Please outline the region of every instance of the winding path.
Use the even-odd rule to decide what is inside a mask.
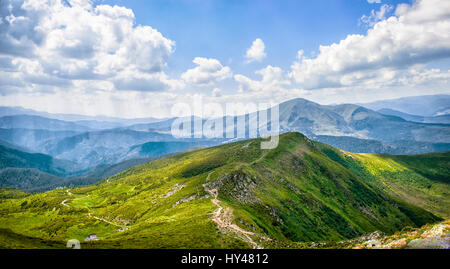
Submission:
[[[92,213],[88,213],[88,216],[93,218],[104,222],[111,225],[118,227],[120,227],[119,231],[123,231],[128,230],[128,227],[117,224],[107,220],[103,218],[92,215]]]
[[[67,199],[66,199],[62,201],[61,204],[62,205],[70,208],[70,205],[68,205],[64,202],[67,202]],[[66,193],[70,196],[72,196],[72,193],[68,190],[66,190]]]
[[[232,222],[232,210],[229,208],[224,209],[220,204],[220,200],[217,199],[218,195],[218,189],[207,189],[205,184],[204,186],[205,190],[213,196],[213,198],[211,201],[217,208],[213,213],[212,220],[217,224],[219,228],[231,230],[239,234],[243,235],[245,241],[251,245],[255,249],[262,249],[263,247],[257,244],[250,236],[257,236],[257,234],[252,232],[247,231],[243,229],[237,225]],[[207,177],[206,181],[209,181],[210,176],[212,172],[210,172]]]
[[[88,217],[91,217],[95,219],[99,220],[111,225],[118,227],[120,227],[119,232],[124,232],[122,231],[128,230],[128,227],[117,224],[109,221],[103,218],[92,215],[93,214],[89,212],[88,214],[87,212]],[[70,205],[66,204],[67,200],[68,199],[63,200],[60,204],[66,207],[71,207]],[[69,196],[70,196],[74,195],[68,190],[66,190],[66,191]]]

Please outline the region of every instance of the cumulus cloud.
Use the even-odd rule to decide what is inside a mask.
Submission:
[[[372,10],[370,14],[371,15],[363,15],[360,19],[360,24],[367,25],[371,27],[377,23],[378,22],[386,19],[387,15],[394,9],[394,6],[385,4],[381,6],[379,11]]]
[[[407,69],[411,68],[424,70],[426,64],[434,60],[450,57],[450,1],[440,0],[418,0],[412,6],[404,4],[398,5],[395,12],[396,15],[378,22],[363,35],[349,35],[338,43],[320,47],[317,57],[311,58],[305,57],[300,50],[298,60],[292,64],[290,75],[294,80],[305,88],[310,89],[364,85],[371,83],[400,83],[403,78],[415,75]],[[443,76],[447,75],[448,71],[441,71]]]
[[[259,38],[257,38],[257,39],[253,41],[252,46],[248,49],[247,49],[245,57],[246,57],[248,64],[249,62],[258,61],[262,61],[266,56],[265,49],[265,45],[263,41]]]
[[[127,8],[100,4],[95,6],[88,0],[0,0],[0,105],[17,105],[52,112],[91,114],[106,114],[129,117],[170,116],[170,105],[179,102],[184,102],[194,94],[204,94],[205,101],[218,102],[279,102],[298,97],[304,97],[322,103],[351,102],[363,102],[390,97],[448,92],[450,80],[450,71],[427,67],[428,62],[450,56],[450,1],[420,0],[411,5],[401,4],[394,9],[380,4],[378,9],[360,19],[369,29],[365,35],[349,35],[344,40],[328,46],[321,46],[316,56],[308,57],[300,50],[298,58],[287,72],[278,67],[268,66],[255,72],[257,78],[236,73],[233,80],[222,81],[233,76],[230,67],[222,65],[219,60],[198,57],[193,60],[195,66],[183,73],[179,79],[173,79],[164,72],[169,58],[175,50],[175,43],[150,26],[136,25],[133,11]],[[245,53],[246,62],[262,61],[266,56],[264,43],[259,37]],[[194,86],[207,86],[200,93]],[[216,88],[226,85],[227,91]]]
[[[381,3],[381,0],[367,0],[367,2],[371,4],[375,3],[379,3],[377,4]]]
[[[170,82],[161,70],[166,66],[168,58],[174,50],[175,42],[164,37],[161,33],[149,26],[141,25],[136,25],[133,11],[124,7],[104,5],[93,6],[90,0],[6,0],[0,2],[0,15],[3,19],[0,23],[0,53],[5,59],[9,59],[10,65],[7,70],[0,66],[2,70],[12,73],[25,83],[38,84],[52,83],[64,85],[69,84],[76,80],[111,80],[117,89],[155,91],[170,88]],[[40,77],[39,81],[32,77]]]
[[[218,81],[223,80],[232,76],[232,73],[230,68],[226,66],[224,67],[217,59],[197,57],[192,61],[197,65],[195,68],[189,69],[185,72],[181,76],[184,81],[191,84],[202,86],[211,85]]]
[[[253,80],[243,75],[239,74],[235,75],[234,79],[239,83],[241,92],[248,91],[248,90],[257,92],[277,90],[284,88],[289,85],[290,85],[290,81],[286,79],[282,69],[278,67],[274,67],[270,65],[262,69],[255,71],[255,74],[259,75],[263,78],[260,80]]]

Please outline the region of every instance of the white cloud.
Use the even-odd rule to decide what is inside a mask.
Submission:
[[[275,91],[284,88],[289,85],[290,85],[290,81],[286,79],[281,68],[275,67],[270,65],[260,70],[258,70],[254,73],[261,76],[263,78],[260,80],[253,80],[243,75],[239,74],[235,75],[234,78],[240,85],[240,91],[243,92],[248,91],[248,90],[257,92],[268,91]]]
[[[394,6],[385,4],[381,6],[379,11],[372,10],[369,16],[365,15],[363,15],[360,19],[360,23],[366,25],[367,25],[372,27],[374,25],[378,22],[386,19],[387,15],[394,9]]]
[[[375,3],[379,3],[377,4],[381,3],[381,0],[367,0],[367,2],[371,4]]]
[[[170,78],[164,71],[169,58],[175,50],[175,43],[150,26],[136,25],[133,11],[123,7],[104,5],[93,6],[89,0],[0,0],[0,105],[16,105],[58,113],[105,114],[124,117],[170,116],[171,105],[178,102],[185,102],[195,94],[204,94],[205,102],[279,102],[298,97],[304,97],[320,103],[355,102],[370,101],[383,98],[448,92],[450,81],[450,71],[427,67],[427,63],[450,56],[450,11],[449,2],[435,0],[419,1],[413,5],[401,4],[395,8],[395,16],[388,18],[393,11],[384,6],[363,18],[370,29],[363,35],[351,35],[336,44],[321,47],[317,56],[306,57],[301,50],[288,75],[279,67],[268,66],[255,72],[259,79],[237,73],[233,80],[224,80],[233,76],[230,67],[224,66],[216,59],[194,58],[195,66],[183,73],[180,79]],[[247,62],[260,61],[266,56],[264,42],[260,39],[256,39],[245,55]],[[199,91],[197,86],[206,86]],[[322,88],[314,91],[304,90]],[[300,85],[295,85],[291,78]]]
[[[319,53],[316,58],[307,58],[300,53],[299,58],[291,67],[290,76],[303,87],[309,89],[339,87],[348,87],[361,85],[376,87],[381,86],[386,83],[402,83],[402,79],[418,75],[407,71],[411,68],[422,71],[427,67],[424,65],[435,60],[450,57],[450,1],[440,0],[419,0],[411,6],[403,4],[397,6],[396,15],[380,21],[367,31],[367,35],[349,35],[338,43],[334,43],[328,46],[320,46]],[[445,75],[448,71],[440,71]]]
[[[30,89],[35,84],[40,85],[51,84],[56,85],[63,85],[72,84],[75,80],[110,81],[120,90],[131,90],[158,91],[171,88],[172,83],[162,71],[166,65],[169,56],[173,51],[176,43],[164,37],[161,33],[149,26],[135,25],[133,11],[124,7],[104,5],[93,6],[89,0],[71,0],[67,1],[57,0],[11,0],[0,2],[0,17],[5,18],[0,25],[0,55],[4,55],[12,63],[7,71],[12,75],[23,81]],[[22,86],[19,90],[27,90]]]
[[[128,71],[121,72],[116,76],[112,79],[115,89],[119,90],[142,91],[160,91],[167,90],[171,89],[171,85],[172,81],[168,79],[167,75],[161,72],[153,73],[144,73],[131,70],[126,70]]]
[[[245,58],[246,57],[247,58],[247,62],[260,61],[266,57],[265,49],[265,45],[263,41],[259,38],[257,38],[257,39],[253,41],[252,45],[246,52]]]
[[[224,67],[217,59],[197,57],[192,62],[198,65],[195,68],[189,69],[181,76],[184,81],[191,84],[203,86],[210,85],[214,84],[217,81],[223,80],[232,76],[232,73],[230,68],[226,66]]]

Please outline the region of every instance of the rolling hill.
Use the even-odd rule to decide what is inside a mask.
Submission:
[[[55,158],[69,160],[79,165],[78,170],[87,170],[99,165],[109,165],[130,159],[157,156],[154,154],[165,154],[186,149],[186,147],[177,145],[189,142],[192,147],[205,145],[209,146],[223,142],[227,139],[177,139],[171,136],[170,131],[174,118],[152,122],[133,124],[140,121],[129,120],[130,122],[86,120],[71,122],[35,116],[14,115],[2,117],[0,123],[0,139],[34,151],[50,155]],[[324,106],[304,99],[298,98],[280,104],[280,127],[282,133],[295,131],[303,133],[309,137],[349,151],[373,153],[406,154],[415,154],[446,150],[450,150],[450,124],[434,124],[406,121],[400,117],[382,114],[360,106],[349,104]],[[249,114],[237,116],[234,120],[245,119],[247,128],[245,138],[250,138],[249,123],[258,117],[254,112]],[[147,154],[144,150],[139,149],[140,145],[158,141],[160,148],[153,147],[152,152]],[[93,130],[117,126],[121,127],[103,130]],[[31,128],[46,128],[44,129],[29,129]]]
[[[62,189],[21,197],[0,200],[0,246],[11,247],[9,239],[24,240],[22,245],[58,247],[57,242],[63,247],[68,239],[76,238],[81,241],[94,232],[100,240],[83,243],[83,248],[216,248],[299,247],[299,242],[338,241],[354,238],[377,230],[391,234],[407,226],[418,227],[450,217],[449,206],[449,170],[450,152],[413,156],[398,156],[349,153],[309,139],[298,133],[287,133],[280,136],[280,145],[274,150],[260,150],[261,139],[242,141],[183,153],[141,165],[120,173],[92,186]]]
[[[171,141],[167,142],[149,142],[139,145],[134,146],[130,148],[130,152],[127,154],[132,154],[133,156],[140,157],[154,157],[171,153],[180,152],[187,150],[204,147],[211,146],[218,144],[218,141]]]
[[[0,139],[27,149],[37,152],[42,152],[42,144],[48,141],[54,141],[79,134],[79,132],[73,131],[54,131],[44,130],[22,129],[4,129],[0,128]]]
[[[390,115],[399,117],[405,120],[414,122],[431,123],[435,123],[450,124],[450,114],[447,114],[435,116],[421,116],[413,115],[401,112],[396,110],[383,108],[377,111],[378,112],[385,115]]]
[[[193,147],[199,147],[198,143],[188,142],[149,142],[141,145],[133,146],[128,153],[126,158],[122,156],[126,160],[111,164],[101,164],[89,169],[79,170],[79,165],[70,161],[64,160],[56,159],[49,155],[38,153],[33,153],[9,143],[0,140],[0,187],[18,188],[25,191],[34,192],[44,191],[60,187],[86,185],[95,183],[103,179],[138,165],[152,161],[175,152],[183,151]],[[203,147],[210,144],[204,143]]]
[[[65,186],[65,179],[48,173],[43,172],[39,170],[30,168],[8,168],[0,169],[0,187],[5,187],[18,189],[23,190],[29,192],[39,192],[54,189],[60,187]]]
[[[6,168],[34,168],[46,173],[52,174],[56,176],[65,176],[71,173],[75,169],[75,164],[65,160],[59,160],[47,155],[39,153],[32,153],[26,152],[16,149],[0,145],[0,170]]]
[[[441,94],[439,95],[434,95],[416,96],[393,99],[381,100],[373,102],[361,104],[361,105],[370,109],[376,110],[385,109],[391,109],[399,111],[405,113],[414,115],[425,116],[437,116],[441,115],[450,114],[450,95],[446,94]]]
[[[403,140],[397,141],[386,142],[370,139],[363,139],[347,136],[328,136],[321,135],[317,136],[311,136],[311,139],[328,144],[347,151],[359,153],[382,153],[400,155],[405,155],[407,154],[411,155],[435,152],[450,151],[450,143],[439,143],[423,142]]]
[[[152,157],[177,151],[181,151],[197,145],[210,145],[216,140],[208,141],[201,140],[195,141],[188,139],[177,139],[168,134],[164,134],[157,132],[151,132],[137,131],[119,128],[115,129],[84,133],[68,137],[47,141],[40,146],[41,152],[63,159],[67,159],[77,163],[81,169],[86,169],[103,164],[112,164],[134,158]]]
[[[56,159],[51,156],[45,154],[23,151],[13,145],[5,143],[0,143],[0,187],[15,188],[30,192],[37,192],[49,190],[65,186],[73,186],[91,184],[99,181],[102,177],[69,178],[67,177],[82,173],[76,170],[77,166],[75,163],[65,160]]]
[[[395,141],[427,142],[432,143],[450,143],[450,125],[446,124],[434,124],[406,121],[400,117],[382,114],[364,107],[352,104],[330,105],[322,105],[300,98],[296,98],[283,103],[279,104],[279,112],[280,130],[282,133],[289,132],[299,132],[303,133],[309,137],[320,136],[344,136],[395,143]],[[256,113],[249,113],[251,114],[235,117],[238,118],[246,117],[247,130],[249,123],[249,119],[257,119]]]

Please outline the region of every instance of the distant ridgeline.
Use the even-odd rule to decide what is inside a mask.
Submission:
[[[244,120],[246,130],[243,137],[226,137],[227,130],[224,130],[224,136],[219,138],[193,137],[178,139],[171,135],[171,126],[177,118],[159,119],[150,118],[136,119],[121,119],[106,117],[93,117],[76,115],[52,114],[17,108],[0,107],[0,186],[16,188],[32,192],[48,190],[58,187],[91,184],[137,165],[178,152],[223,144],[250,138],[249,121],[258,117],[256,113],[252,113],[234,117],[224,117],[223,122],[232,121],[237,123]],[[361,106],[351,104],[335,105],[322,105],[303,99],[293,99],[279,105],[279,127],[281,133],[292,132],[301,132],[311,139],[325,143],[350,152],[367,153],[406,154],[421,154],[431,152],[450,151],[450,125],[445,124],[449,107],[443,100],[449,97],[442,96],[438,98],[424,97],[420,102],[428,109],[419,109],[417,99],[409,106],[408,100],[401,100],[391,108],[387,106],[393,102],[370,104],[364,104],[369,107],[381,108],[380,113]],[[393,110],[409,108],[415,106],[415,111],[422,112],[429,109],[431,114],[416,116]],[[193,117],[204,125],[207,120]],[[272,126],[272,122],[268,121],[267,127]]]

